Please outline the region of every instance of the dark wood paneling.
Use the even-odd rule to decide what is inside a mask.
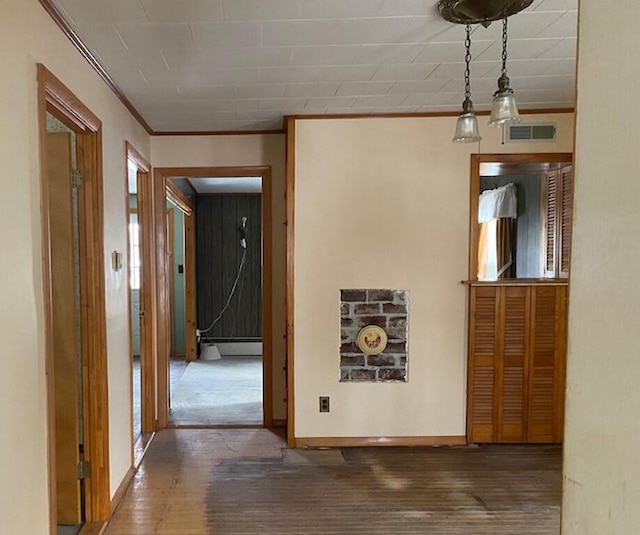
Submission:
[[[480,192],[492,189],[511,183],[515,184],[517,189],[518,214],[515,252],[516,278],[538,278],[542,276],[541,263],[541,247],[542,227],[540,203],[541,199],[541,175],[504,175],[495,177],[481,177],[480,184]]]
[[[202,196],[198,198],[196,220],[196,250],[198,322],[199,329],[206,329],[222,310],[230,293],[242,258],[243,250],[240,245],[241,234],[239,230],[243,216],[248,218],[247,227],[247,254],[244,267],[235,293],[227,310],[220,321],[206,334],[205,338],[237,338],[262,337],[261,258],[261,199],[259,195],[221,195],[217,196]]]

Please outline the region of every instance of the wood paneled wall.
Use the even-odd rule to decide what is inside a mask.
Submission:
[[[543,223],[541,217],[541,203],[542,175],[507,175],[492,177],[480,177],[480,192],[496,188],[511,183],[515,184],[517,191],[518,212],[515,249],[515,263],[516,267],[515,278],[542,278],[542,241]]]
[[[261,195],[200,195],[197,200],[196,221],[196,278],[198,319],[197,324],[200,329],[206,329],[222,310],[227,300],[237,274],[243,251],[240,245],[241,234],[240,229],[242,216],[247,217],[247,254],[244,267],[234,296],[227,311],[205,338],[253,338],[262,336],[261,255]]]

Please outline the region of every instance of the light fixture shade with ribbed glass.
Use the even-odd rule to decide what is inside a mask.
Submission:
[[[460,143],[469,143],[478,142],[482,139],[479,133],[478,123],[476,115],[472,112],[464,112],[459,115],[456,125],[455,134],[454,132],[453,142]]]
[[[515,97],[512,91],[502,91],[495,94],[492,102],[491,117],[490,115],[489,125],[496,127],[511,123],[519,123],[521,119],[519,114]]]

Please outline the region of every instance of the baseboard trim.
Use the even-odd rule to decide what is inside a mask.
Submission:
[[[286,428],[287,426],[287,420],[285,419],[273,419],[271,427],[274,428]]]
[[[123,479],[111,500],[111,514],[113,515],[119,505],[131,482],[138,469],[133,466],[131,466]]]
[[[298,437],[294,439],[295,447],[300,448],[346,447],[396,447],[400,446],[404,447],[413,446],[463,446],[468,444],[465,435],[461,436],[403,436],[381,437]]]

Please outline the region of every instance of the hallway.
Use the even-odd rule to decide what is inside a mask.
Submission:
[[[558,534],[561,496],[561,448],[553,446],[491,446],[475,448],[383,448],[328,450],[288,450],[283,438],[265,429],[199,430],[161,430],[157,435],[105,535],[164,535],[337,534],[406,534],[553,535]]]

